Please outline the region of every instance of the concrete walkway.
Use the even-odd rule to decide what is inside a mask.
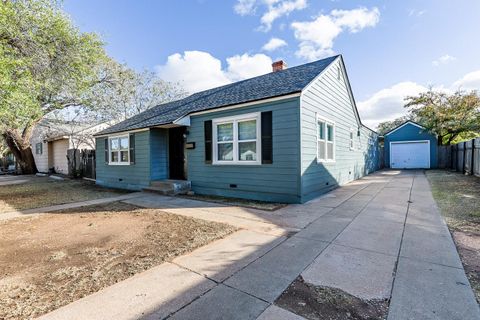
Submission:
[[[0,186],[6,186],[20,184],[26,183],[32,181],[37,176],[33,175],[16,175],[7,174],[3,175],[0,175]]]
[[[144,194],[139,192],[135,192],[118,196],[102,198],[98,199],[76,202],[69,203],[38,208],[17,211],[13,211],[0,214],[0,221],[23,217],[30,217],[41,214],[55,211],[94,205],[126,200],[144,196]]]
[[[272,319],[301,319],[303,318],[274,305],[274,300],[300,275],[311,284],[338,288],[363,299],[391,299],[388,319],[480,319],[480,313],[451,237],[432,197],[428,183],[422,172],[385,171],[368,176],[303,205],[292,205],[274,212],[268,212],[176,198],[147,195],[124,201],[130,203],[203,219],[228,223],[243,228],[239,232],[107,288],[46,315],[41,319]]]

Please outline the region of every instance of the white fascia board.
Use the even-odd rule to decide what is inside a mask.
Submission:
[[[150,130],[150,128],[141,128],[143,129],[130,130],[115,132],[99,135],[92,135],[95,137],[93,138],[109,137],[117,136],[122,135],[128,135],[126,134],[141,132]]]
[[[182,126],[190,126],[191,124],[190,117],[189,115],[178,118],[174,122],[173,120],[173,124],[176,124]]]

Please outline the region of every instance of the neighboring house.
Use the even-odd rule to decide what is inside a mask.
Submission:
[[[342,57],[336,56],[284,70],[282,61],[273,64],[275,72],[194,94],[184,99],[155,107],[96,134],[97,152],[97,185],[137,190],[153,185],[165,179],[190,180],[192,189],[195,193],[271,201],[294,203],[304,202],[328,191],[335,187],[363,176],[378,169],[378,158],[379,154],[377,134],[361,124]]]
[[[73,125],[67,122],[50,119],[44,119],[35,127],[30,141],[36,165],[38,171],[43,173],[52,172],[64,174],[68,174],[68,164],[67,151],[70,149],[78,149],[76,150],[88,149],[92,150],[95,149],[95,141],[93,134],[107,128],[110,124],[104,123],[94,125],[90,124],[77,124]]]
[[[426,131],[424,127],[412,121],[408,121],[387,132],[384,136],[385,166],[390,168],[405,169],[433,168],[437,168],[437,148],[438,142],[436,136]]]
[[[14,155],[10,152],[7,152],[1,156],[0,157],[0,174],[4,172],[10,172],[14,171],[16,166],[15,163],[15,159]]]

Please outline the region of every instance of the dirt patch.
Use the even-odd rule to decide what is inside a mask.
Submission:
[[[237,206],[251,208],[261,210],[269,211],[273,211],[277,210],[286,206],[288,204],[253,200],[236,198],[216,196],[212,195],[204,195],[196,194],[194,195],[178,195],[181,197],[194,200],[210,202],[233,206]]]
[[[0,214],[17,210],[22,210],[62,204],[96,199],[115,196],[126,193],[125,191],[109,189],[96,186],[94,182],[82,180],[56,180],[46,177],[30,177],[28,182],[19,184],[0,186]]]
[[[464,266],[467,277],[468,277],[477,300],[480,304],[480,233],[458,231],[454,231],[452,234],[461,258],[462,262]]]
[[[473,176],[466,176],[462,174],[443,170],[431,170],[425,172],[432,188],[432,193],[435,199],[438,204],[451,232],[467,275],[478,302],[480,303],[480,178]]]
[[[388,300],[372,300],[366,301],[353,296],[341,290],[332,288],[315,286],[307,283],[303,281],[302,277],[298,277],[282,294],[276,301],[275,304],[292,312],[311,320],[323,320],[327,319],[332,320],[369,320],[386,319],[388,311]]]
[[[142,209],[123,203],[113,203],[67,210],[60,213],[48,214],[32,218],[24,218],[0,222],[0,302],[0,319],[17,319],[32,318],[46,313],[159,264],[227,235],[235,230],[232,226],[167,213],[152,209]]]

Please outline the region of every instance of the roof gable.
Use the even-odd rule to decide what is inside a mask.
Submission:
[[[389,135],[399,130],[408,125],[412,125],[417,127],[423,130],[426,128],[417,123],[413,121],[409,120],[402,124],[384,134],[384,136]]]
[[[352,107],[355,118],[359,127],[363,127],[367,129],[376,134],[377,132],[363,124],[361,120],[360,116],[354,97],[343,58],[340,54],[331,64],[327,67],[316,77],[302,90],[302,92],[307,91],[309,87],[322,78],[329,69],[335,67],[339,67],[341,72],[342,80],[346,88],[350,102],[351,102]],[[338,65],[335,63],[338,59]]]
[[[276,97],[285,96],[290,94],[299,92],[313,80],[320,73],[332,63],[339,56],[334,56],[325,59],[252,78],[215,88],[193,94],[183,99],[164,104],[154,107],[104,130],[96,135],[100,135],[133,130],[169,124],[180,118],[195,112],[209,110],[224,107]]]

